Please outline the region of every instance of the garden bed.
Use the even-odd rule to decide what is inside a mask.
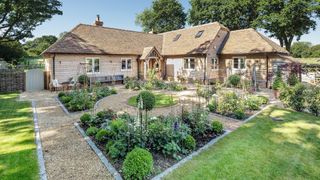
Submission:
[[[161,94],[155,94],[155,108],[166,107],[172,106],[177,104],[177,100],[176,97],[170,96],[171,95]],[[129,98],[128,103],[128,104],[132,106],[137,107],[137,97],[139,96],[133,96]]]
[[[110,110],[98,112],[97,114],[85,114],[80,117],[80,125],[96,145],[104,154],[121,175],[126,179],[150,179],[175,164],[179,161],[205,145],[212,140],[224,132],[223,126],[220,122],[216,121],[211,122],[208,118],[208,114],[207,110],[198,107],[189,112],[183,110],[179,116],[170,116],[148,117],[148,111],[151,110],[155,103],[153,94],[149,92],[141,92],[140,94],[143,99],[143,109],[136,108],[139,112],[137,118],[126,113],[119,114]],[[146,162],[136,159],[145,158]],[[153,166],[144,167],[148,164]],[[153,106],[149,103],[153,101]]]

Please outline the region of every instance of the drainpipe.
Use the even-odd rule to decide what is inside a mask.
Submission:
[[[138,56],[136,60],[137,62],[137,76],[139,80],[140,78],[140,69],[139,58]]]
[[[56,54],[54,54],[53,57],[53,65],[52,69],[53,67],[53,73],[52,71],[53,77],[53,81],[55,78],[55,60]]]
[[[267,67],[266,72],[266,88],[268,88],[269,78],[269,58],[266,54],[266,69]]]
[[[204,68],[203,66],[204,70],[204,78],[203,82],[205,85],[206,80],[207,76],[206,78],[207,68],[207,54],[204,61],[205,61],[204,64]]]

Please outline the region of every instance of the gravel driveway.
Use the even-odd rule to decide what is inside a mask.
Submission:
[[[73,123],[77,121],[80,115],[76,115],[68,116],[63,112],[54,98],[57,94],[46,91],[40,91],[42,92],[30,93],[22,93],[20,97],[23,100],[32,100],[36,101],[42,145],[44,153],[45,164],[48,180],[75,179],[84,179],[88,180],[93,179],[114,179],[102,164],[97,156],[90,148],[74,126]]]

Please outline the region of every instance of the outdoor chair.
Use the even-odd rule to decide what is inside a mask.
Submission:
[[[63,85],[59,83],[57,79],[53,79],[55,80],[52,80],[52,84],[53,88],[54,91],[61,90],[63,90]]]

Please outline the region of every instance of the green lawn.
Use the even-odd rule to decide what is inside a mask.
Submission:
[[[16,180],[27,179],[39,179],[38,172],[38,166],[36,152],[36,146],[34,140],[34,134],[32,114],[31,104],[28,102],[17,102],[16,99],[18,96],[18,94],[0,94],[0,180],[11,180],[18,179]]]
[[[155,108],[164,107],[172,106],[173,105],[177,104],[177,102],[176,98],[169,95],[161,94],[155,94],[156,103],[155,104]],[[129,105],[134,106],[135,106],[136,108],[137,104],[136,100],[137,96],[132,96],[134,97],[129,98],[128,103]]]
[[[320,179],[320,118],[304,113],[295,112],[283,109],[269,108],[260,115],[237,130],[228,135],[216,144],[166,177],[166,179]],[[283,121],[273,121],[269,116],[283,119]]]

